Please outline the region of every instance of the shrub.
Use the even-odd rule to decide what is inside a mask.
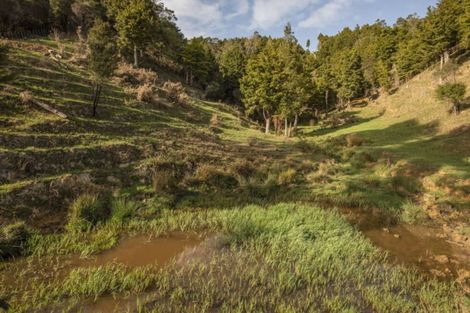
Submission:
[[[221,84],[217,82],[212,82],[206,87],[205,92],[205,98],[209,100],[221,100],[224,98],[225,94],[224,89],[223,89]]]
[[[277,179],[276,175],[269,174],[266,178],[256,177],[250,177],[241,183],[242,190],[250,196],[255,199],[260,199],[267,198],[274,194],[278,190]]]
[[[236,187],[238,185],[238,181],[229,173],[221,170],[213,165],[203,164],[197,168],[194,178],[196,182],[203,185],[207,187],[214,187],[218,189],[220,188],[227,189]]]
[[[346,143],[348,147],[362,146],[365,142],[365,141],[363,138],[359,136],[354,134],[351,134],[346,136]]]
[[[137,98],[138,101],[150,103],[153,102],[154,96],[154,92],[155,90],[153,85],[147,83],[145,84],[140,86],[136,88]]]
[[[421,191],[421,184],[419,180],[416,177],[397,175],[391,178],[391,184],[394,189],[400,194],[404,196],[409,196],[415,194],[416,194]]]
[[[168,81],[164,83],[163,88],[166,91],[168,99],[173,102],[182,105],[188,105],[190,102],[190,98],[187,94],[181,82],[174,82]]]
[[[171,169],[157,169],[159,170],[155,170],[152,176],[152,187],[154,191],[158,193],[161,192],[169,191],[173,190],[176,186],[177,184],[175,172]]]
[[[0,40],[0,59],[0,63],[2,63],[1,61],[3,61],[6,56],[6,55],[8,51],[8,45],[2,40]]]
[[[320,148],[314,143],[309,141],[302,138],[297,142],[295,144],[296,147],[300,150],[305,153],[312,153],[320,151]]]
[[[77,230],[81,231],[90,229],[99,223],[105,221],[109,216],[110,211],[107,202],[104,198],[94,194],[83,194],[76,199],[71,205],[70,208],[69,219],[67,229],[73,231]]]
[[[460,111],[460,104],[464,99],[466,91],[466,85],[459,83],[448,83],[441,85],[437,88],[436,92],[438,99],[452,102],[453,107],[452,109],[454,113],[458,114]]]
[[[177,103],[182,106],[189,106],[191,102],[191,99],[188,94],[184,93],[179,95],[178,96]]]
[[[24,222],[18,222],[13,224],[2,226],[0,230],[0,259],[5,259],[16,256],[21,255],[25,244],[29,236],[29,233]]]
[[[405,202],[402,207],[401,220],[406,223],[413,224],[417,223],[420,224],[424,222],[427,218],[427,215],[419,205],[417,205],[410,201]]]
[[[361,152],[359,153],[355,153],[351,156],[350,161],[352,165],[358,168],[363,168],[366,164],[374,162],[375,160],[373,156],[365,152]]]
[[[183,160],[176,161],[179,156],[169,155],[163,155],[153,158],[151,158],[141,165],[139,169],[141,176],[144,176],[146,181],[151,183],[155,192],[171,191],[177,184],[178,179],[183,179],[189,164]]]
[[[241,179],[245,179],[252,175],[256,172],[256,170],[252,163],[245,160],[238,160],[231,164],[231,165],[229,170],[232,174]]]
[[[317,170],[307,175],[307,180],[312,183],[327,183],[331,181],[331,177],[336,175],[339,171],[340,169],[340,165],[333,159],[327,159],[319,164]]]
[[[21,103],[25,104],[29,104],[34,99],[32,93],[29,91],[22,91],[19,96]]]
[[[287,169],[289,170],[282,171],[278,176],[277,182],[280,186],[284,186],[292,184],[294,181],[297,173],[295,169]]]
[[[113,199],[112,208],[111,221],[117,223],[122,224],[127,220],[135,216],[138,211],[140,207],[140,203],[124,198]]]
[[[158,75],[154,71],[140,68],[134,68],[133,65],[126,63],[120,63],[114,73],[115,76],[117,77],[121,84],[132,85],[130,86],[144,85],[148,84],[149,85],[154,85],[158,79]]]

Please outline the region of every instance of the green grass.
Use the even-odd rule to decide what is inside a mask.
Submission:
[[[364,312],[372,308],[376,312],[456,312],[459,300],[452,285],[428,280],[411,270],[387,264],[385,254],[376,248],[354,229],[337,212],[329,212],[310,206],[291,204],[281,204],[266,208],[251,206],[236,210],[213,210],[204,212],[184,212],[166,213],[152,222],[154,226],[149,228],[148,223],[130,222],[130,229],[163,230],[208,230],[219,233],[223,247],[209,251],[210,259],[196,257],[184,265],[171,264],[161,270],[151,267],[128,269],[122,266],[112,265],[97,268],[73,269],[66,273],[65,280],[59,273],[52,275],[53,279],[48,281],[30,281],[31,293],[14,292],[7,284],[0,288],[3,293],[13,297],[12,305],[20,312],[30,308],[37,308],[71,299],[78,301],[104,295],[149,292],[148,303],[143,305],[145,312],[204,312],[218,311],[223,312],[299,312]],[[23,268],[24,277],[29,268]]]

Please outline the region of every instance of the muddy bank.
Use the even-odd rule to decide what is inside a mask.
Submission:
[[[370,229],[364,230],[363,233],[372,243],[388,252],[391,262],[416,268],[424,274],[441,279],[456,281],[466,293],[470,293],[470,250],[463,246],[447,240],[442,230],[435,228],[413,225],[398,225],[393,227]]]

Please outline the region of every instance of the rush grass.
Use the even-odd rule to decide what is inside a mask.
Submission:
[[[74,269],[62,277],[58,275],[48,282],[40,279],[34,279],[29,282],[30,292],[22,292],[18,289],[10,290],[3,283],[0,291],[11,299],[12,308],[18,312],[60,305],[68,300],[80,301],[110,294],[137,294],[145,291],[151,293],[140,309],[145,312],[373,312],[457,312],[460,300],[453,286],[424,278],[414,271],[388,264],[384,253],[377,249],[335,211],[329,212],[314,207],[295,204],[281,204],[267,208],[251,206],[235,210],[213,210],[205,215],[200,212],[168,212],[146,226],[139,222],[131,223],[134,230],[183,230],[210,229],[222,234],[223,247],[213,251],[210,257],[196,257],[183,264],[173,263],[160,270],[152,266],[132,269],[112,264],[104,267]]]

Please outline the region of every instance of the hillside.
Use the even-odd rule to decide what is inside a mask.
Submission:
[[[351,145],[355,146],[354,140],[358,141],[357,146],[352,148],[356,154],[365,153],[355,162],[366,162],[365,170],[353,170],[339,177],[329,185],[320,187],[319,192],[329,194],[331,189],[344,191],[347,187],[353,185],[352,193],[367,202],[373,201],[387,208],[406,206],[411,199],[427,215],[421,215],[441,224],[451,223],[452,227],[445,227],[458,241],[466,243],[469,234],[470,180],[470,128],[469,91],[464,102],[464,110],[460,115],[449,114],[449,105],[438,100],[435,96],[438,80],[431,69],[412,79],[392,95],[383,95],[376,100],[368,103],[358,102],[351,108],[332,117],[320,127],[304,128],[304,136],[318,142],[351,137]],[[470,83],[470,61],[459,66],[456,76],[457,82]],[[390,198],[390,191],[383,187],[390,183],[402,195],[396,199]]]
[[[48,50],[58,48],[54,41],[47,40],[9,41],[9,52],[3,68],[6,73],[1,82],[2,90],[0,94],[2,105],[0,146],[1,159],[0,186],[1,194],[2,222],[21,218],[38,227],[52,225],[52,229],[62,223],[66,213],[64,209],[77,194],[94,188],[139,189],[140,181],[145,178],[138,175],[139,169],[146,161],[157,156],[173,158],[192,158],[196,162],[202,162],[222,164],[246,156],[247,139],[261,137],[259,132],[249,128],[251,122],[239,117],[239,113],[225,105],[196,101],[189,107],[177,107],[166,99],[157,96],[152,103],[138,102],[133,94],[125,93],[123,88],[113,84],[107,84],[104,88],[101,104],[98,109],[98,118],[91,118],[93,86],[86,71],[70,62],[58,63],[46,55]],[[35,99],[53,106],[66,114],[69,118],[63,119],[32,104],[22,104],[18,95],[24,91],[29,91]],[[218,117],[217,133],[208,129],[214,113]],[[69,42],[66,46],[68,55],[72,54],[74,46]]]
[[[456,312],[468,306],[468,261],[469,199],[468,108],[458,117],[446,115],[445,106],[433,100],[432,73],[423,73],[394,94],[343,112],[336,112],[319,126],[302,126],[298,138],[286,138],[263,134],[259,127],[232,106],[193,98],[185,106],[170,101],[158,80],[158,88],[150,101],[138,101],[133,90],[113,79],[106,83],[96,119],[91,117],[93,87],[87,71],[73,61],[74,41],[65,41],[66,57],[58,62],[47,55],[49,49],[58,50],[57,43],[47,38],[23,41],[8,41],[7,59],[0,67],[0,220],[3,242],[13,242],[4,255],[18,260],[0,262],[0,306],[8,305],[11,312],[99,312],[128,311],[151,312],[253,312],[305,312],[314,309],[323,312]],[[170,240],[184,236],[200,244],[189,250],[182,248],[165,263],[131,264],[100,260],[105,253],[119,250],[131,238],[144,238],[133,243],[142,247],[153,240]],[[409,259],[392,259],[368,231],[375,231],[405,243],[415,238],[392,227],[405,222],[422,227],[433,236],[416,235],[417,243],[435,241],[437,246],[425,246]],[[28,90],[33,98],[50,105],[66,114],[66,119],[58,117],[29,102],[22,102],[19,95]],[[83,225],[77,220],[77,211],[89,208],[96,223]],[[461,68],[458,79],[469,81],[469,62]],[[437,260],[444,254],[451,260],[444,264]],[[457,242],[461,245],[454,249],[446,240]]]

